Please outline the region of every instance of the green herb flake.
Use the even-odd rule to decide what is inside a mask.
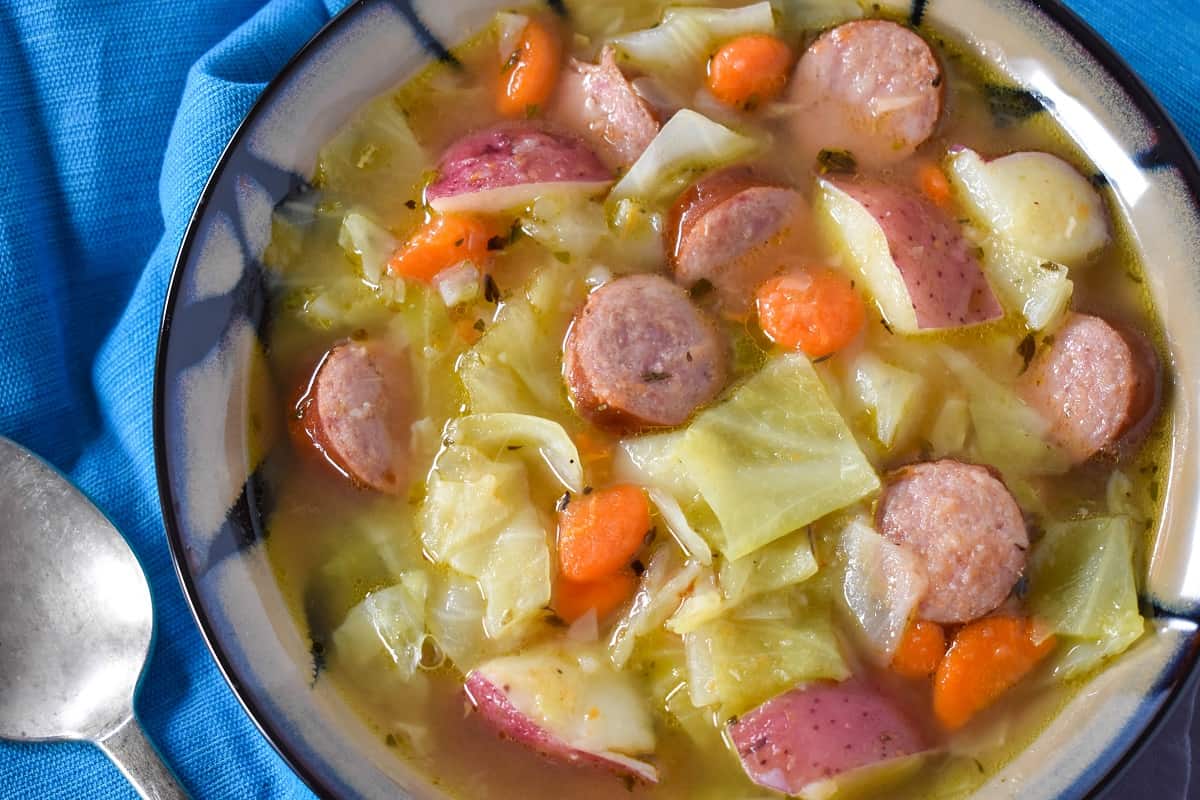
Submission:
[[[848,151],[823,149],[818,153],[817,160],[818,169],[821,174],[855,174],[859,168],[854,155]]]

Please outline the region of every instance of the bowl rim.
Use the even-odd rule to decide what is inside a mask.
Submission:
[[[251,126],[277,99],[277,95],[322,43],[351,22],[376,0],[354,0],[324,24],[286,63],[266,85],[224,147],[204,185],[185,230],[172,268],[160,321],[156,347],[152,410],[156,482],[164,527],[174,569],[186,601],[204,641],[226,683],[253,724],[282,760],[319,798],[338,798],[329,783],[285,745],[276,723],[243,687],[242,681],[204,611],[187,564],[181,526],[177,517],[165,443],[166,426],[167,346],[188,263],[217,186],[234,152],[238,151]],[[1063,0],[1022,0],[1058,25],[1108,72],[1154,129],[1159,158],[1179,172],[1200,215],[1200,161],[1163,104],[1115,48]],[[1189,697],[1200,683],[1200,631],[1196,631],[1185,651],[1166,670],[1167,697],[1126,748],[1107,765],[1096,764],[1080,778],[1086,785],[1083,797],[1100,798],[1138,758],[1183,698]],[[440,41],[427,35],[419,40],[432,59],[445,56]],[[408,19],[416,18],[412,0],[390,0]],[[918,18],[926,3],[917,1],[914,13]],[[562,0],[546,0],[557,11]]]

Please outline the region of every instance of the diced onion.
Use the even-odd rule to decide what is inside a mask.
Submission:
[[[447,307],[452,307],[470,302],[476,299],[480,293],[480,272],[472,261],[463,261],[456,265],[445,269],[438,273],[434,280],[435,285],[442,299]]]

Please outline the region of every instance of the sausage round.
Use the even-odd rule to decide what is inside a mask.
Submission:
[[[671,427],[684,423],[697,408],[714,398],[726,381],[728,365],[727,346],[712,322],[690,300],[684,291],[661,276],[639,275],[617,279],[592,293],[574,321],[565,343],[564,374],[577,411],[598,426],[624,432],[653,427]]]
[[[848,22],[825,33],[808,48],[795,69],[788,101],[795,107],[792,129],[803,156],[810,157],[825,149],[850,152],[859,164],[871,168],[897,163],[911,155],[934,131],[941,112],[943,97],[942,69],[928,44],[916,33],[896,23],[882,20]]]
[[[598,64],[585,63],[572,59],[563,70],[555,102],[550,112],[550,117],[584,138],[610,167],[628,169],[646,149],[660,129],[658,120],[647,104],[637,93],[616,63],[615,49],[610,45],[603,48]]]
[[[799,250],[807,234],[808,206],[801,194],[789,188],[769,184],[757,179],[747,168],[734,168],[709,175],[691,186],[677,201],[668,220],[668,259],[678,283],[689,288],[703,279],[711,283],[723,308],[740,314],[748,308],[757,285],[784,266]]]
[[[878,182],[840,181],[833,184],[856,200],[876,221],[885,234],[892,258],[904,281],[919,328],[923,330],[967,326],[997,319],[1003,315],[1003,310],[988,282],[978,258],[974,255],[959,225],[931,202],[910,188]]]
[[[1076,463],[1081,462],[1116,443],[1124,434],[1148,416],[1157,401],[1159,383],[1157,357],[1147,341],[1124,335],[1100,317],[1071,312],[1054,334],[1053,343],[1038,354],[1020,380],[1019,387],[1022,397],[1050,423],[1050,436]]]
[[[853,679],[840,684],[814,683],[779,695],[730,723],[729,734],[746,772],[756,784],[790,795],[799,795],[805,787],[848,771],[887,760],[915,754],[925,749],[922,735],[916,726],[894,702],[863,681]]]
[[[467,212],[494,213],[524,206],[552,186],[558,191],[574,191],[587,196],[602,191],[612,182],[612,174],[585,143],[574,135],[533,122],[505,123],[469,134],[451,145],[439,160],[436,177],[425,190],[425,200],[438,213]]]
[[[929,587],[918,612],[921,617],[939,623],[964,623],[987,613],[1002,605],[1025,568],[1029,539],[1020,508],[1003,483],[985,467],[948,460],[906,466],[892,475],[878,508],[877,529],[893,543],[913,549],[925,565]]]
[[[302,441],[308,442],[338,472],[359,485],[390,494],[397,494],[407,489],[409,468],[409,445],[412,419],[409,364],[406,353],[395,353],[381,344],[350,341],[335,345],[322,359],[295,408]]]

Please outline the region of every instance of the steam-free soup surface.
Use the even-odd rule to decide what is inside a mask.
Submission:
[[[406,84],[368,103],[322,150],[310,188],[279,206],[267,255],[273,289],[266,362],[289,435],[264,443],[262,462],[274,499],[266,545],[281,587],[312,646],[315,681],[333,683],[379,740],[451,796],[466,798],[763,798],[784,795],[966,797],[1029,743],[1082,683],[1148,634],[1136,599],[1158,510],[1163,388],[1159,327],[1110,189],[1032,96],[996,77],[940,31],[873,16],[854,2],[692,6],[579,0],[564,17],[540,7],[506,13]]]

